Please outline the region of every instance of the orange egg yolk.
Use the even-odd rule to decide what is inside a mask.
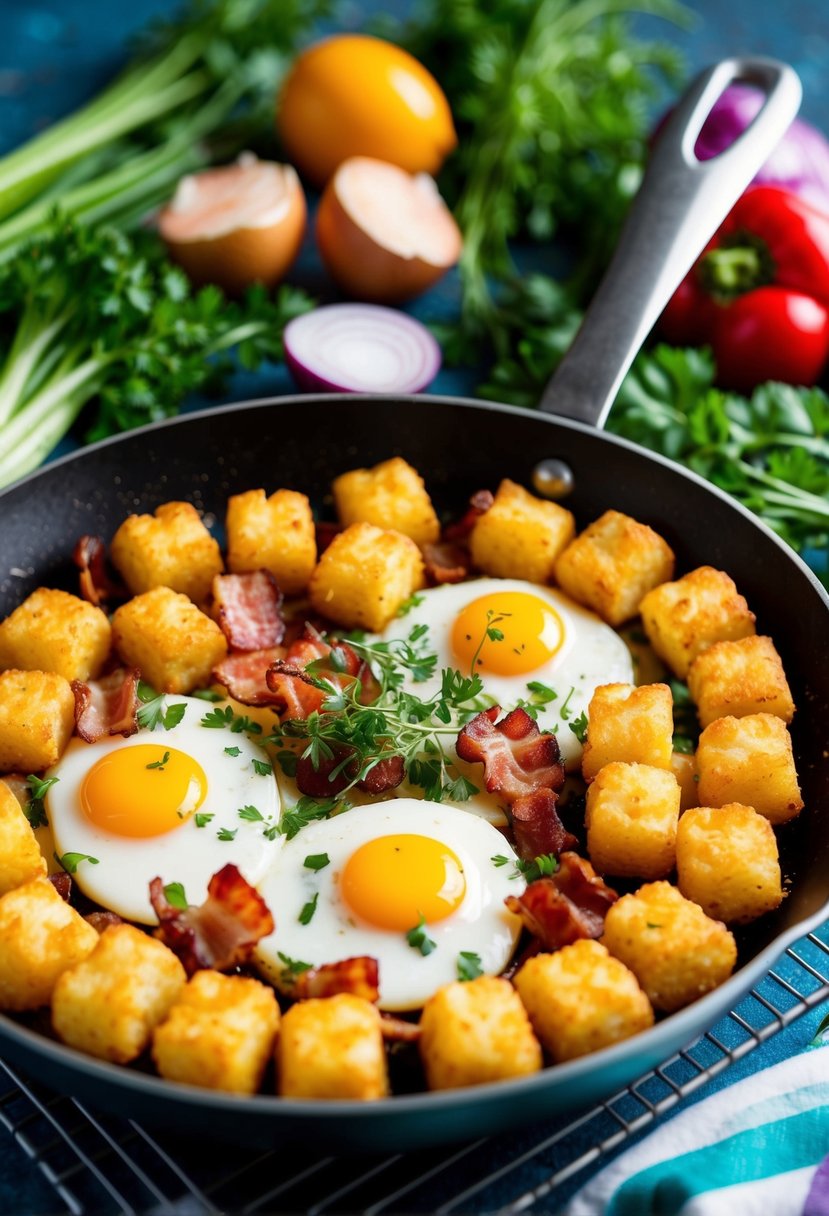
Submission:
[[[108,832],[125,837],[153,837],[174,830],[201,805],[207,793],[207,778],[202,768],[191,756],[162,744],[143,744],[122,748],[105,755],[94,764],[84,779],[80,794],[83,811],[91,823]]]
[[[433,838],[412,834],[399,834],[376,838],[357,848],[348,860],[340,876],[341,892],[349,908],[361,919],[378,928],[405,933],[416,926],[422,916],[429,925],[441,921],[450,915],[463,901],[466,885],[461,862],[451,849]]]
[[[455,619],[451,641],[452,648],[463,670],[502,675],[519,675],[535,671],[555,656],[564,642],[564,626],[561,618],[549,602],[533,594],[517,591],[505,591],[483,596],[467,604]]]

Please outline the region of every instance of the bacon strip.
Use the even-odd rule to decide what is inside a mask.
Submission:
[[[314,679],[305,672],[303,668],[292,664],[287,659],[277,660],[266,673],[266,685],[271,694],[270,703],[274,705],[283,719],[307,719],[310,714],[320,710],[327,694],[315,684]]]
[[[412,1043],[418,1041],[421,1036],[421,1026],[417,1023],[404,1020],[386,1012],[381,1012],[381,1033],[384,1040],[392,1042],[403,1042]]]
[[[119,734],[126,738],[138,730],[137,712],[139,707],[137,690],[139,675],[138,669],[115,668],[110,674],[95,681],[84,682],[75,680],[71,684],[75,700],[75,723],[77,734],[87,742],[93,743],[104,736]]]
[[[565,850],[571,850],[578,845],[577,838],[567,831],[557,813],[558,794],[547,788],[543,788],[515,799],[510,809],[511,824],[517,853],[523,859],[529,861],[540,855],[551,854],[557,857]]]
[[[380,760],[367,774],[359,784],[360,788],[372,795],[386,792],[399,786],[403,780],[405,773],[403,756],[399,755],[391,755]]]
[[[344,993],[355,995],[373,1003],[379,999],[379,965],[375,958],[368,956],[359,956],[337,962],[314,967],[297,975],[292,995],[298,999],[325,998]]]
[[[95,606],[99,606],[104,602],[127,599],[129,594],[125,586],[110,577],[106,562],[106,545],[101,537],[87,534],[80,537],[73,550],[72,559],[79,571],[79,584],[81,596]]]
[[[565,777],[557,740],[553,734],[541,733],[535,721],[521,707],[511,711],[500,722],[496,722],[501,707],[494,706],[476,715],[459,733],[456,750],[459,757],[467,761],[483,763],[486,791],[501,793],[509,802],[542,788],[558,790],[562,787]]]
[[[273,665],[284,657],[285,651],[280,645],[269,648],[232,654],[225,657],[212,671],[212,679],[223,685],[234,699],[246,705],[255,706],[274,704],[274,697],[267,685],[267,673]]]
[[[200,906],[189,905],[185,910],[173,907],[165,897],[163,880],[158,876],[150,882],[150,900],[160,923],[154,934],[179,956],[188,976],[203,968],[228,970],[246,961],[256,943],[274,931],[274,919],[260,894],[244,879],[235,865],[228,863],[210,879],[207,900]]]
[[[546,950],[554,951],[581,938],[598,938],[602,935],[606,911],[618,898],[618,893],[604,883],[588,861],[571,852],[564,852],[561,857],[558,871],[552,877],[540,879],[530,884],[520,896],[508,896],[505,900],[507,907],[521,918],[525,926]]]
[[[116,914],[110,911],[102,910],[89,913],[84,918],[99,934],[103,933],[109,927],[123,923],[122,918]]]
[[[48,875],[48,880],[53,886],[62,899],[66,902],[69,902],[72,889],[72,880],[70,874],[63,872]]]
[[[270,572],[262,569],[242,574],[216,575],[212,585],[214,602],[218,609],[218,622],[232,650],[249,652],[279,646],[285,635],[285,623],[281,614],[283,596]]]
[[[471,565],[468,549],[448,541],[443,540],[436,543],[428,543],[423,546],[423,554],[426,571],[431,582],[437,585],[461,582],[468,577]]]
[[[474,526],[478,519],[490,509],[494,502],[494,496],[491,491],[484,489],[473,494],[469,501],[469,507],[461,519],[445,528],[443,532],[443,539],[447,541],[465,545]]]

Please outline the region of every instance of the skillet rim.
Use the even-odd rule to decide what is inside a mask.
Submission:
[[[695,1002],[660,1021],[649,1030],[584,1057],[543,1068],[539,1073],[462,1089],[393,1095],[375,1102],[300,1100],[265,1094],[241,1096],[186,1085],[89,1057],[0,1013],[0,1045],[16,1045],[47,1060],[82,1073],[95,1082],[186,1107],[207,1107],[221,1116],[241,1111],[278,1122],[287,1117],[334,1124],[344,1117],[371,1122],[394,1113],[404,1121],[411,1115],[467,1109],[471,1101],[489,1106],[577,1083],[580,1077],[625,1059],[639,1045],[647,1044],[648,1056],[670,1054],[681,1030],[683,1044],[730,1009],[765,974],[788,947],[829,918],[829,898],[817,911],[781,932],[723,984]],[[64,455],[0,490],[0,509],[7,496],[57,476],[77,462],[94,458],[99,451],[176,426],[204,425],[212,416],[303,405],[310,399],[333,408],[343,403],[358,407],[361,401],[398,403],[430,409],[448,406],[537,420],[592,437],[638,455],[703,489],[750,523],[805,576],[829,614],[829,595],[811,568],[763,520],[718,487],[674,461],[623,438],[570,419],[496,402],[439,394],[341,393],[307,393],[255,398],[192,410],[107,438]]]

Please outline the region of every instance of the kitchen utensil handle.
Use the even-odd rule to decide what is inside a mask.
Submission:
[[[707,69],[695,80],[666,123],[656,143],[639,192],[632,205],[615,254],[572,345],[543,392],[539,407],[545,412],[602,427],[624,377],[640,347],[683,278],[796,116],[802,95],[800,80],[791,67],[768,58],[733,58]],[[704,162],[697,159],[694,149],[700,131],[716,100],[729,85],[737,81],[761,86],[767,97],[752,123],[727,150]]]

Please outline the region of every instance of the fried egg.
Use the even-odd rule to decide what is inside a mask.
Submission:
[[[597,616],[572,602],[558,590],[517,580],[486,578],[423,590],[405,616],[393,619],[381,636],[384,641],[410,638],[412,630],[425,625],[429,631],[416,643],[424,653],[437,654],[435,675],[414,685],[407,676],[407,686],[425,700],[440,688],[442,668],[455,668],[467,677],[475,672],[481,677],[485,693],[506,711],[523,701],[534,705],[540,730],[556,733],[564,763],[571,769],[579,764],[583,745],[570,726],[578,722],[598,685],[615,682],[634,682],[631,655],[623,639]]]
[[[184,706],[182,720],[167,730],[160,721],[152,730],[142,729],[130,737],[105,737],[91,744],[74,737],[59,763],[46,774],[56,780],[46,794],[46,807],[57,851],[85,895],[126,919],[145,924],[157,923],[149,898],[149,884],[157,875],[166,883],[181,883],[190,904],[203,903],[211,876],[231,861],[253,886],[262,878],[282,840],[270,830],[277,822],[280,805],[277,785],[266,752],[244,734],[200,725],[210,707],[197,698],[167,696],[165,707]]]
[[[402,1011],[420,1008],[440,986],[457,979],[459,960],[488,974],[499,974],[510,961],[522,924],[504,905],[505,896],[522,892],[525,884],[515,866],[516,855],[502,834],[485,820],[449,805],[400,798],[380,804],[353,808],[333,818],[308,825],[280,851],[259,889],[275,918],[276,930],[256,946],[255,960],[262,973],[278,987],[290,992],[291,968],[299,964],[322,965],[365,954],[379,960],[380,1009]]]

